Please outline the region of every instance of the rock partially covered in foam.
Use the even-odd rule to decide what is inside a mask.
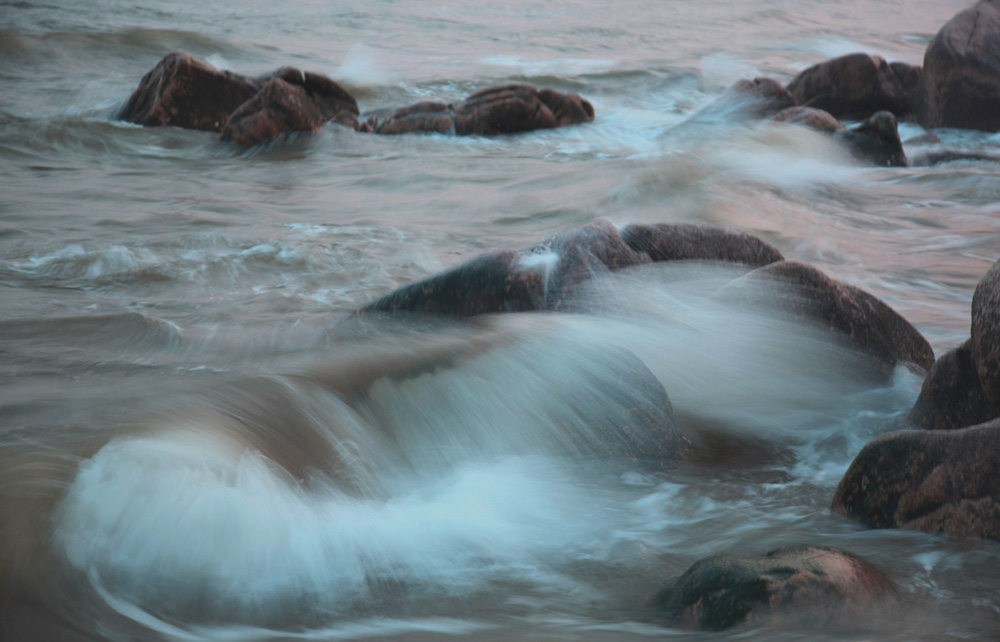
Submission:
[[[855,127],[834,132],[833,137],[842,144],[857,158],[881,167],[906,167],[908,164],[898,131],[898,125],[896,117],[888,111],[879,111],[866,119]]]
[[[775,550],[759,558],[744,558],[725,555],[714,556],[698,561],[670,586],[653,597],[649,604],[686,628],[718,631],[749,622],[758,622],[764,619],[806,621],[813,619],[824,621],[832,616],[851,616],[870,608],[894,590],[892,580],[875,566],[848,552],[832,548],[802,547]]]
[[[990,416],[980,378],[972,354],[971,339],[959,347],[947,352],[936,361],[925,379],[919,396],[908,416],[908,423],[919,429],[947,430],[972,426],[988,421]]]
[[[1000,418],[983,424],[958,430],[900,431],[881,436],[867,445],[855,459],[837,488],[832,505],[833,510],[875,528],[903,528],[962,537],[976,537],[1000,540],[1000,440]]]

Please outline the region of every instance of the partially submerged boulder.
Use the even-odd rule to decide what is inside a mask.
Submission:
[[[812,107],[794,106],[782,110],[774,115],[772,119],[777,122],[784,122],[797,125],[823,133],[832,133],[844,130],[845,126],[828,112]]]
[[[282,134],[297,132],[315,132],[331,121],[354,129],[358,128],[357,116],[359,112],[355,99],[334,81],[322,75],[290,68],[281,69],[251,98],[235,109],[226,119],[221,130],[221,138],[250,146]]]
[[[979,424],[991,419],[979,376],[973,359],[971,340],[939,357],[925,379],[919,396],[906,421],[912,426],[923,429],[944,430],[962,428]]]
[[[853,462],[837,488],[832,505],[833,510],[875,528],[903,528],[962,537],[974,537],[1000,540],[1000,440],[1000,418],[980,425],[957,430],[901,431],[883,435],[865,446]]]
[[[883,57],[861,53],[855,53],[826,61],[811,67],[800,73],[786,88],[799,104],[820,109],[828,112],[838,119],[849,120],[862,120],[879,111],[886,110],[903,119],[913,111],[921,79],[921,68],[902,63],[888,63]]]
[[[767,118],[787,108],[798,105],[798,101],[786,89],[778,80],[766,77],[757,77],[753,79],[740,79],[727,89],[723,96],[708,108],[712,110],[728,107],[752,118]]]
[[[942,27],[926,49],[924,60],[924,77],[917,117],[919,123],[926,128],[948,127],[983,130],[992,132],[1000,131],[1000,110],[996,109],[1000,101],[1000,0],[982,0],[974,6],[958,13]]]
[[[855,157],[880,167],[906,167],[908,164],[898,131],[898,124],[895,116],[887,111],[879,111],[866,119],[855,127],[834,132],[833,137],[847,148]]]
[[[927,340],[905,319],[876,297],[854,286],[831,278],[814,266],[792,261],[780,261],[758,268],[723,288],[719,296],[773,309],[783,310],[797,318],[815,323],[843,336],[860,352],[874,358],[889,367],[910,362],[926,370],[930,369],[934,362],[933,352]],[[784,287],[758,287],[761,282],[780,285]]]
[[[724,555],[710,557],[697,562],[670,586],[653,597],[649,603],[686,628],[717,631],[764,618],[787,617],[796,619],[819,618],[862,612],[894,590],[892,580],[875,566],[848,552],[831,548],[802,547],[775,550],[760,558],[743,558]]]
[[[699,260],[742,264],[757,267],[783,260],[783,255],[775,247],[753,235],[738,230],[710,225],[687,223],[670,223],[648,224],[632,223],[621,229],[621,236],[632,249],[646,254],[655,262],[682,260]]]
[[[991,418],[1000,416],[1000,260],[997,260],[976,287],[973,297],[971,309],[971,350],[976,369],[981,382],[988,413]]]
[[[540,89],[522,84],[513,84],[483,90],[454,105],[437,102],[423,102],[397,110],[384,119],[372,118],[367,121],[367,128],[377,134],[393,134],[422,132],[447,134],[488,136],[554,128],[593,121],[595,115],[592,105],[574,93],[564,93],[551,89]]]
[[[262,83],[258,80],[242,76],[229,71],[220,71],[199,58],[180,52],[167,54],[150,72],[144,76],[119,115],[120,119],[145,126],[172,126],[205,131],[220,131],[228,115],[256,94]]]

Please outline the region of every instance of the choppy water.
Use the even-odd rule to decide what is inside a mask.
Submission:
[[[550,235],[602,216],[614,222],[700,221],[736,226],[884,299],[922,331],[939,354],[967,338],[972,289],[1000,252],[1000,165],[974,161],[903,170],[860,167],[818,135],[794,127],[692,118],[736,79],[764,74],[786,80],[819,59],[861,50],[917,64],[931,35],[966,1],[769,2],[325,3],[102,2],[0,2],[0,511],[0,623],[9,639],[322,640],[367,639],[994,639],[1000,631],[1000,546],[907,532],[867,530],[828,512],[834,487],[861,446],[909,410],[921,381],[904,370],[885,386],[858,385],[841,347],[781,318],[726,307],[706,297],[728,274],[664,267],[599,281],[579,315],[488,318],[470,327],[403,325],[354,336],[342,322],[347,313],[402,284],[494,247],[526,248]],[[288,64],[329,74],[349,87],[365,110],[461,96],[513,80],[578,92],[594,104],[598,119],[589,125],[498,139],[360,135],[334,128],[245,150],[200,132],[140,128],[113,120],[142,74],[176,48],[250,75]],[[894,600],[868,620],[819,629],[751,628],[709,635],[677,631],[647,611],[644,601],[699,558],[716,553],[754,555],[790,543],[840,546],[885,567],[900,588]],[[612,394],[622,348],[632,350],[664,385],[680,417],[718,427],[731,452],[665,469],[604,458],[609,439],[594,422],[623,403]],[[997,153],[998,135],[939,131],[948,147]],[[364,396],[350,395],[359,380],[375,382]],[[904,123],[903,140],[924,132]]]

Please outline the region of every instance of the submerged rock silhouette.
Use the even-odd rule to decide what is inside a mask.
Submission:
[[[858,614],[895,590],[891,579],[875,566],[845,551],[831,548],[801,547],[774,550],[759,558],[743,558],[726,555],[714,556],[698,561],[671,585],[652,597],[649,604],[687,628],[717,631],[748,622],[756,622],[764,618],[804,620]]]

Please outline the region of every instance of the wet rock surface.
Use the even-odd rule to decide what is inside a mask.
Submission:
[[[842,120],[862,120],[879,111],[886,110],[901,118],[908,116],[913,111],[922,74],[920,68],[902,63],[888,63],[883,57],[861,53],[855,53],[826,61],[809,68],[798,75],[786,88],[799,104],[823,110]]]
[[[833,500],[832,509],[874,528],[903,528],[962,537],[1000,539],[1000,435],[1000,419],[958,430],[939,431],[900,431],[881,436],[867,445],[856,458],[839,484]]]
[[[923,88],[917,112],[918,123],[927,128],[948,127],[1000,132],[1000,110],[996,109],[1000,101],[1000,3],[996,0],[983,0],[974,6],[958,13],[940,29],[926,49],[923,66],[924,70]]]
[[[988,413],[990,417],[1000,417],[1000,260],[997,260],[978,284],[974,293],[971,309],[971,347],[972,355],[985,398]]]
[[[784,122],[802,126],[823,133],[834,133],[845,129],[843,124],[828,112],[817,108],[801,106],[794,106],[782,110],[774,115],[772,119],[777,122]]]
[[[820,619],[866,610],[894,590],[892,580],[875,566],[847,552],[830,548],[802,547],[775,550],[760,558],[745,558],[723,555],[710,557],[697,562],[670,586],[654,596],[648,604],[686,628],[717,631],[764,618]]]
[[[976,425],[988,421],[990,417],[978,372],[972,356],[971,340],[939,357],[925,379],[919,396],[908,417],[908,423],[917,428],[936,430],[948,430]]]
[[[898,124],[895,116],[887,111],[879,111],[871,116],[855,127],[834,132],[833,137],[847,148],[857,158],[881,167],[906,167],[908,164],[898,131]]]
[[[698,224],[676,223],[644,224],[633,223],[626,226],[621,230],[621,236],[632,249],[646,254],[655,262],[682,260],[702,260],[744,264],[757,267],[783,260],[781,252],[768,243],[750,234],[734,229]]]

